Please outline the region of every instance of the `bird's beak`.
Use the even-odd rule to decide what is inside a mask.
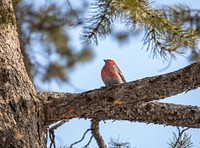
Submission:
[[[105,58],[104,60],[105,64],[107,60]]]

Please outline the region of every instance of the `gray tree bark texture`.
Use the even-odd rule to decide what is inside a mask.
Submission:
[[[42,112],[37,106],[38,102],[41,102],[37,98],[37,93],[30,80],[29,79],[24,65],[19,43],[16,25],[15,14],[13,9],[11,0],[1,0],[0,3],[0,148],[22,148],[38,147],[37,148],[45,147],[45,129],[43,129],[44,125],[44,120]]]
[[[180,93],[195,89],[200,86],[200,63],[194,63],[184,68],[174,72],[158,76],[145,78],[143,79],[127,83],[98,89],[78,94],[72,93],[44,92],[37,92],[29,79],[26,71],[24,65],[17,34],[15,18],[11,0],[1,0],[0,3],[0,83],[0,147],[6,148],[17,148],[21,147],[28,148],[37,148],[46,147],[46,139],[45,135],[47,127],[51,124],[62,119],[83,118],[89,118],[95,121],[108,120],[121,120],[136,121],[148,123],[162,124],[176,126],[182,126],[196,128],[200,128],[200,107],[194,106],[188,106],[171,104],[155,102],[155,100],[163,99]],[[93,124],[93,127],[98,126],[98,124]]]
[[[158,76],[143,79],[127,83],[114,86],[106,87],[86,92],[79,94],[61,93],[51,92],[42,92],[38,94],[44,102],[43,107],[45,111],[45,117],[47,117],[45,123],[48,125],[63,118],[92,118],[100,120],[122,120],[137,121],[141,122],[162,124],[176,126],[183,126],[187,127],[200,128],[200,108],[195,106],[189,106],[169,104],[165,103],[153,102],[151,101],[162,99],[178,94],[182,92],[186,92],[190,90],[195,89],[200,86],[200,63],[196,63],[174,72]]]

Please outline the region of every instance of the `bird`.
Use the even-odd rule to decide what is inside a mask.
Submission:
[[[102,69],[101,72],[101,77],[105,85],[107,86],[123,83],[127,82],[126,81],[122,73],[118,67],[114,60],[110,59],[104,59],[105,64]]]

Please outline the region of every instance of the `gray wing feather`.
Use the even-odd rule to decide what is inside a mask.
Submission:
[[[113,66],[114,68],[118,73],[123,81],[126,82],[126,81],[121,71],[118,67],[118,66],[115,65]]]

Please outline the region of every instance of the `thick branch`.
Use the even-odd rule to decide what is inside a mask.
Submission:
[[[138,105],[134,105],[132,106],[130,105],[126,106],[122,112],[125,112],[118,115],[119,117],[117,118],[120,118],[120,116],[124,116],[122,120],[136,121],[140,122],[151,123],[168,125],[175,126],[181,126],[186,127],[199,128],[200,126],[200,107],[194,106],[177,105],[173,104],[154,102],[145,102]],[[120,119],[115,119],[118,120]]]
[[[153,103],[153,102],[145,104],[144,102],[149,101],[161,99],[192,89],[194,89],[200,86],[200,63],[195,63],[178,71],[167,74],[154,77],[151,77],[125,84],[108,87],[103,87],[105,88],[89,91],[81,94],[59,93],[39,93],[40,97],[44,99],[44,106],[46,113],[46,126],[54,122],[64,118],[93,118],[101,120],[113,119],[114,120],[124,120],[156,123],[177,126],[200,127],[200,110],[198,107],[175,105],[169,104]]]

